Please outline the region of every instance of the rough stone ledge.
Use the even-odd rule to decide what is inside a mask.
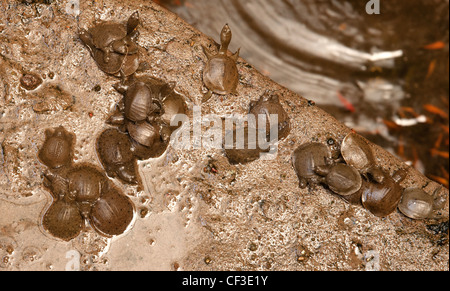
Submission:
[[[397,213],[381,220],[362,208],[345,204],[321,187],[301,190],[290,161],[291,154],[297,146],[310,141],[325,142],[330,136],[340,142],[351,130],[307,100],[265,77],[242,58],[238,62],[240,77],[237,96],[214,97],[202,108],[203,114],[246,114],[250,101],[258,99],[267,90],[278,91],[283,105],[292,119],[292,133],[281,142],[279,155],[275,161],[259,161],[243,166],[230,166],[221,151],[206,150],[183,152],[170,149],[161,159],[140,163],[146,191],[124,187],[126,193],[132,195],[137,207],[149,205],[152,210],[148,218],[138,218],[132,230],[124,236],[109,242],[97,255],[107,258],[108,264],[89,261],[83,268],[145,270],[178,269],[193,270],[357,270],[361,269],[396,270],[448,270],[448,233],[430,232],[429,225],[440,221],[412,221]],[[14,267],[24,269],[43,269],[51,261],[54,268],[64,268],[63,250],[77,249],[83,255],[96,253],[78,240],[70,244],[57,243],[38,230],[41,212],[50,199],[41,184],[40,174],[43,168],[37,160],[36,153],[43,140],[44,129],[61,125],[77,134],[77,161],[98,161],[94,150],[96,137],[105,127],[104,122],[120,96],[111,88],[118,80],[101,72],[77,36],[78,27],[88,28],[95,20],[125,21],[132,12],[139,10],[142,22],[138,44],[142,47],[142,59],[150,64],[146,74],[163,80],[176,82],[176,90],[185,96],[189,107],[200,106],[203,94],[202,72],[206,59],[200,46],[217,46],[213,38],[204,35],[174,14],[150,1],[136,0],[125,4],[115,0],[81,1],[80,8],[68,5],[69,1],[55,1],[51,4],[24,5],[18,1],[0,2],[0,136],[1,147],[0,190],[0,237],[12,237],[19,252],[32,243],[40,251],[39,264],[18,263]],[[408,167],[408,176],[402,186],[423,188],[430,194],[441,186]],[[377,163],[391,173],[407,165],[377,145],[371,145],[376,153]],[[56,88],[72,95],[72,102],[56,99],[45,113],[34,111],[33,106],[47,99],[45,88]],[[19,78],[26,72],[33,72],[45,77],[42,85],[33,92],[25,92],[19,85]],[[203,169],[212,160],[219,171],[217,175],[205,174]],[[441,215],[448,220],[448,202]],[[448,198],[448,190],[443,188],[440,195]]]

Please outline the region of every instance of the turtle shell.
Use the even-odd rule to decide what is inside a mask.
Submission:
[[[106,48],[114,42],[122,39],[126,37],[127,35],[126,27],[123,25],[115,23],[102,23],[88,30],[92,36],[92,40],[95,47],[99,49]]]
[[[131,147],[131,143],[128,136],[126,134],[122,133],[116,129],[108,129],[103,132],[98,139],[97,143],[97,147],[98,153],[103,164],[110,166],[122,165],[133,161],[134,156],[130,149]]]
[[[385,217],[394,212],[402,198],[403,192],[403,188],[399,184],[406,176],[406,172],[402,171],[399,171],[392,177],[383,171],[384,176],[383,183],[371,182],[367,183],[367,187],[364,188],[362,194],[362,202],[363,206],[376,216],[381,217]]]
[[[121,69],[123,74],[125,77],[130,76],[135,73],[138,69],[140,65],[140,58],[138,53],[134,53],[136,54],[130,54],[126,55]]]
[[[93,57],[97,64],[101,70],[108,74],[113,75],[117,74],[121,70],[124,63],[125,56],[117,53],[110,53],[109,56],[109,61],[105,63],[105,54],[102,50],[98,49],[94,49],[93,53]]]
[[[151,147],[160,137],[158,130],[152,125],[147,122],[142,122],[144,123],[137,124],[130,122],[129,122],[127,126],[127,128],[128,132],[132,139],[140,144],[145,146],[147,147]]]
[[[114,187],[110,186],[107,190],[103,192],[101,197],[93,206],[90,213],[90,223],[98,232],[106,236],[112,236],[119,235],[125,232],[132,220],[134,215],[134,210],[133,205],[130,199]]]
[[[412,219],[424,219],[428,218],[431,214],[433,210],[434,199],[433,196],[428,194],[421,189],[415,188],[409,188],[404,191],[402,198],[398,206],[398,210],[406,216]]]
[[[71,163],[72,159],[73,151],[73,139],[75,138],[62,127],[59,127],[53,131],[51,130],[46,130],[46,139],[43,145],[38,154],[40,160],[47,166],[53,169],[60,168],[67,165]]]
[[[129,184],[135,184],[136,178],[136,173],[134,153],[131,150],[132,144],[129,137],[126,133],[123,133],[116,129],[107,129],[99,136],[97,143],[97,150],[100,160],[108,175],[112,177],[118,176],[122,180]]]
[[[140,122],[146,120],[149,113],[152,105],[153,95],[152,91],[149,86],[142,82],[135,82],[127,91],[124,100],[125,110],[125,114],[126,118],[132,121],[136,122]]]
[[[65,201],[65,199],[56,201],[52,204],[46,212],[43,218],[42,222],[43,228],[49,232],[52,235],[65,241],[69,241],[78,236],[82,229],[83,225],[83,219],[79,210],[76,204],[72,201]]]
[[[93,54],[94,59],[101,70],[108,74],[113,75],[117,75],[122,69],[122,72],[125,77],[134,74],[138,70],[140,63],[140,59],[139,54],[123,55],[118,53],[112,52],[109,55],[109,59],[106,63],[104,59],[105,54],[102,50],[98,49],[94,49]]]
[[[249,114],[253,114],[258,121],[259,119],[259,115],[264,115],[266,118],[266,130],[270,128],[272,131],[270,120],[270,115],[276,115],[278,118],[278,125],[277,123],[278,131],[278,139],[284,138],[288,136],[290,131],[290,121],[289,117],[287,113],[280,102],[278,95],[263,95],[259,100],[255,102],[251,102],[250,107]],[[258,127],[260,126],[258,123]]]
[[[224,146],[226,155],[228,159],[231,164],[246,164],[254,161],[259,159],[263,153],[267,153],[271,150],[269,149],[262,150],[259,146],[259,142],[256,128],[251,128],[245,127],[243,131],[244,135],[243,144],[239,145],[237,141],[241,140],[242,136],[237,137],[240,133],[238,129],[226,133]],[[255,136],[251,137],[249,135],[249,131],[251,130]],[[231,141],[233,141],[233,144],[227,144]]]
[[[100,196],[105,183],[106,183],[106,177],[99,171],[95,168],[90,166],[81,166],[69,172],[68,177],[68,181],[69,193],[74,196],[75,201],[80,202],[95,202]]]
[[[329,187],[331,191],[342,196],[348,196],[353,194],[360,190],[362,183],[362,178],[359,172],[354,168],[350,166],[343,164],[335,164],[331,169],[326,178],[326,183]]]
[[[361,136],[355,133],[351,133],[346,136],[342,143],[341,148],[341,153],[343,158],[347,164],[355,168],[362,173],[367,173],[370,169],[374,167],[375,161],[374,155],[371,148],[366,140]]]
[[[186,114],[186,110],[185,106],[186,106],[182,96],[177,94],[173,91],[172,93],[165,97],[162,103],[164,111],[164,113],[161,117],[162,120],[168,125],[170,125],[173,118],[178,114]]]
[[[158,138],[156,138],[151,146],[146,146],[133,139],[132,140],[132,147],[134,155],[140,160],[146,160],[151,158],[155,158],[159,157],[167,150],[169,143],[168,141],[164,141],[160,134],[171,130],[166,126],[159,124],[161,125],[152,125],[158,134]]]
[[[208,89],[215,93],[220,95],[224,95],[236,92],[237,84],[238,86],[239,76],[238,71],[235,60],[225,55],[218,55],[211,58],[208,62],[205,68],[203,73],[203,77],[204,83]]]

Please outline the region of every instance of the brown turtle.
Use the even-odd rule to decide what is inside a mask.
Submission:
[[[236,63],[239,57],[239,49],[234,55],[230,56],[228,54],[228,48],[232,38],[232,33],[227,23],[223,28],[221,34],[221,45],[218,53],[216,54],[211,53],[206,47],[203,47],[204,52],[208,59],[206,66],[203,73],[203,80],[205,85],[209,91],[205,95],[202,101],[207,102],[211,97],[213,92],[220,95],[237,94],[237,87],[239,79],[239,75]]]
[[[117,23],[105,22],[99,24],[87,30],[81,29],[78,35],[82,41],[89,49],[93,57],[102,71],[108,74],[115,75],[119,73],[125,76],[132,75],[138,68],[140,63],[139,60],[138,46],[136,43],[136,39],[139,33],[136,28],[139,24],[139,15],[136,11],[129,18],[126,26]]]
[[[72,200],[65,196],[60,199],[52,203],[52,204],[47,210],[42,220],[42,224],[44,229],[54,236],[65,241],[69,241],[77,237],[80,233],[84,225],[84,221],[75,201]]]
[[[409,188],[404,190],[401,201],[398,205],[398,208],[402,214],[412,219],[416,219],[417,220],[430,218],[435,206],[434,195],[430,195],[423,190],[418,188]]]
[[[134,207],[132,201],[117,188],[111,184],[103,191],[101,196],[92,207],[90,214],[89,221],[92,227],[99,233],[104,236],[109,237],[115,236],[123,234],[132,222],[134,215]]]
[[[347,164],[355,168],[364,176],[370,174],[375,181],[379,183],[383,183],[384,175],[381,169],[377,167],[374,154],[368,142],[361,136],[353,132],[346,136],[341,145],[341,153],[343,158]]]
[[[324,184],[328,186],[331,191],[341,196],[349,196],[354,194],[360,190],[362,186],[363,182],[362,178],[359,172],[354,168],[345,164],[338,163],[333,165],[319,166],[314,169],[315,173],[323,177],[320,181]]]
[[[116,129],[111,128],[104,131],[99,137],[97,141],[97,150],[101,163],[109,177],[116,177],[129,184],[137,184],[137,167],[135,158],[131,148],[132,144],[128,135]]]
[[[168,146],[172,133],[180,127],[178,124],[172,125],[173,118],[180,114],[185,114],[187,109],[184,97],[177,93],[174,89],[176,85],[174,82],[166,82],[146,76],[142,76],[138,78],[134,77],[113,87],[125,97],[116,105],[116,110],[106,123],[116,126],[129,135],[131,143],[131,149],[135,157],[140,160],[158,157],[164,153]]]
[[[72,161],[73,151],[74,135],[66,131],[64,127],[61,126],[52,130],[49,129],[45,131],[46,139],[42,147],[39,151],[38,157],[45,165],[52,169],[57,169],[69,165]]]
[[[319,143],[308,143],[302,145],[295,150],[292,156],[292,162],[297,175],[299,179],[299,184],[302,189],[306,188],[308,185],[321,183],[322,177],[315,172],[316,169],[323,166],[332,165],[332,157],[330,149],[326,145]]]
[[[272,131],[274,126],[278,127],[278,139],[282,139],[288,136],[290,132],[290,119],[287,113],[284,109],[280,102],[278,93],[267,92],[263,95],[262,95],[258,101],[252,101],[250,104],[249,114],[253,114],[258,122],[258,129],[264,127],[264,125],[259,123],[259,115],[264,116],[266,121],[265,130],[269,130]],[[278,123],[276,125],[271,123],[271,117],[276,115]],[[270,135],[270,132],[267,134]]]
[[[262,157],[263,154],[269,154],[270,148],[261,149],[256,128],[244,127],[242,132],[244,136],[240,136],[239,128],[234,130],[226,133],[225,137],[224,146],[226,155],[228,159],[231,164],[246,164],[257,160]],[[239,141],[243,142],[240,146],[238,142]]]
[[[364,207],[377,217],[385,217],[394,212],[402,198],[403,193],[403,189],[399,184],[406,179],[407,173],[404,169],[400,169],[391,176],[387,173],[383,171],[380,172],[384,176],[381,183],[374,181],[369,181],[363,190],[362,195],[362,203]]]

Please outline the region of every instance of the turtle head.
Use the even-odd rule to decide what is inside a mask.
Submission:
[[[221,44],[220,53],[226,53],[227,51],[232,38],[232,33],[230,28],[227,23],[223,28],[221,34]]]
[[[88,31],[82,28],[80,28],[78,32],[79,37],[82,42],[88,47],[91,52],[91,54],[95,47],[92,37],[92,36]]]
[[[127,35],[128,35],[132,34],[135,29],[136,29],[140,22],[139,13],[140,12],[136,11],[130,16],[127,22]]]

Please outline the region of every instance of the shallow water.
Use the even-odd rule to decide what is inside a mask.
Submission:
[[[449,1],[381,1],[381,10],[379,15],[366,14],[366,1],[262,0],[218,0],[214,1],[202,0],[189,1],[171,0],[154,1],[165,6],[206,34],[212,36],[218,43],[220,30],[225,23],[229,23],[234,35],[230,48],[233,52],[241,47],[241,56],[270,78],[312,100],[347,125],[406,161],[431,178],[448,186],[448,147],[449,143],[448,122],[449,78],[448,63]]]

